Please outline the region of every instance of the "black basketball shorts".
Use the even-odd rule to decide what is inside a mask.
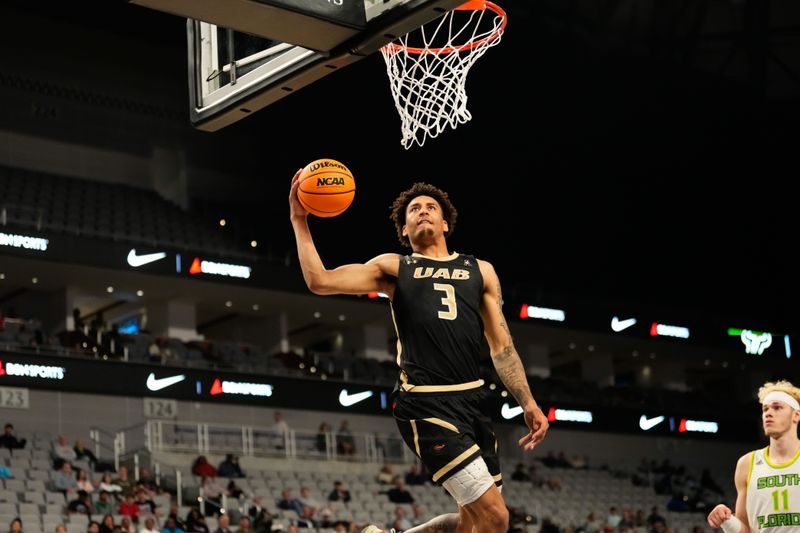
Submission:
[[[499,460],[497,453],[497,442],[490,419],[481,412],[480,406],[486,394],[481,388],[462,392],[418,393],[399,391],[395,397],[393,413],[400,432],[405,442],[431,472],[434,483],[441,484],[462,468],[478,457],[483,458],[497,486],[502,484]]]

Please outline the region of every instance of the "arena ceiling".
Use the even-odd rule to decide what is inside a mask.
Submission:
[[[403,150],[381,58],[372,56],[284,99],[236,125],[212,134],[193,130],[189,125],[184,20],[122,2],[74,2],[68,4],[3,2],[0,17],[7,22],[0,51],[5,66],[0,82],[4,90],[23,78],[74,88],[93,106],[119,118],[116,128],[62,122],[39,109],[13,110],[0,98],[0,128],[130,151],[145,151],[155,143],[177,147],[193,165],[214,168],[246,180],[251,191],[233,204],[276,249],[292,249],[285,197],[292,172],[313,158],[335,157],[352,167],[359,187],[355,203],[345,216],[312,223],[321,254],[329,265],[364,260],[383,252],[399,250],[387,209],[397,192],[421,179],[449,191],[461,215],[451,246],[494,262],[507,289],[542,305],[570,302],[632,303],[752,318],[756,323],[796,331],[798,285],[795,269],[797,210],[792,181],[796,174],[800,93],[797,6],[791,1],[729,0],[667,3],[648,0],[589,2],[505,0],[510,19],[505,41],[486,55],[471,73],[468,86],[473,121],[418,148]],[[125,128],[127,121],[136,114],[152,117],[154,128]],[[226,183],[194,187],[197,196],[213,197]],[[69,97],[49,94],[41,98],[49,103]],[[148,106],[128,108],[118,102],[139,102]]]

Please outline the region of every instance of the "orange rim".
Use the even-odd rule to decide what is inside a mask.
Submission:
[[[458,46],[441,48],[429,48],[407,47],[392,42],[384,46],[390,53],[396,53],[403,51],[409,54],[449,54],[455,52],[469,51],[476,47],[484,45],[497,39],[501,36],[505,28],[507,21],[507,14],[499,5],[487,0],[470,0],[454,9],[468,11],[466,10],[480,11],[488,9],[502,18],[501,26],[487,37]]]

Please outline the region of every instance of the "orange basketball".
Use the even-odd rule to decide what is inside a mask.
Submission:
[[[332,159],[318,159],[305,166],[300,175],[297,195],[300,202],[307,211],[319,217],[331,217],[339,215],[347,209],[353,201],[355,192],[355,183],[351,172],[344,164]]]

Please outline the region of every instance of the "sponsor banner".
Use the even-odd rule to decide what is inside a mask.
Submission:
[[[91,394],[101,394],[154,399],[166,399],[312,410],[326,412],[351,413],[391,416],[392,408],[392,388],[329,380],[293,378],[201,369],[174,368],[166,366],[66,357],[45,357],[0,350],[0,388],[19,387]],[[543,398],[539,404],[553,426],[585,431],[617,432],[691,439],[713,438],[738,441],[751,441],[759,437],[757,420],[752,424],[742,424],[740,420],[718,419],[695,413],[644,413],[640,410],[564,404],[552,405]],[[488,391],[483,410],[497,423],[518,425],[524,431],[522,411],[513,400]]]
[[[180,252],[164,248],[125,244],[97,239],[58,234],[54,239],[45,234],[30,234],[20,230],[5,229],[0,234],[0,256],[35,257],[44,261],[73,264],[186,279],[236,284],[262,288],[295,291],[307,291],[299,270],[289,269],[283,264],[262,262],[255,253],[250,260],[218,257],[198,251]]]

